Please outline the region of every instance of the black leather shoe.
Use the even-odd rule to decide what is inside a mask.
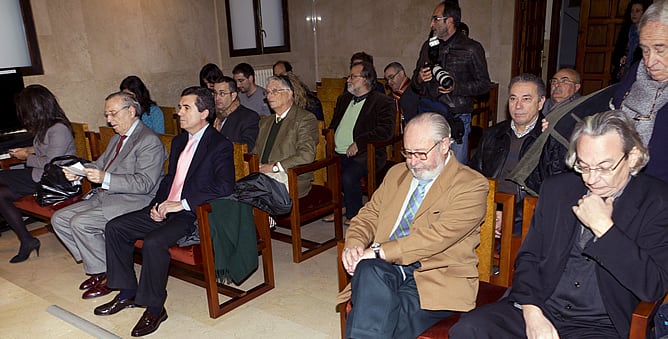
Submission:
[[[168,318],[165,308],[163,308],[161,312],[157,315],[152,313],[147,310],[145,311],[140,319],[133,329],[131,333],[132,337],[138,337],[147,335],[154,332],[159,328],[160,324]]]
[[[83,299],[90,299],[98,297],[107,295],[113,291],[113,289],[108,288],[105,282],[102,282],[92,287],[88,290],[83,293],[82,296]]]
[[[112,315],[126,308],[130,308],[135,307],[134,297],[132,298],[120,300],[117,294],[111,301],[105,304],[99,306],[94,309],[94,314],[103,316],[108,315]]]
[[[81,283],[79,287],[80,290],[87,290],[99,284],[106,279],[106,273],[102,273],[98,274],[95,274],[90,277]]]

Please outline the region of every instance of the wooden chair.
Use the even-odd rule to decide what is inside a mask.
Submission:
[[[504,210],[510,210],[514,209],[514,203],[513,196],[506,193],[496,192],[497,183],[495,179],[489,179],[490,188],[486,200],[487,207],[484,221],[481,227],[480,234],[480,244],[476,250],[479,259],[478,268],[480,285],[476,302],[478,306],[496,301],[501,297],[508,286],[501,286],[492,284],[493,270],[494,236],[495,218],[497,202],[503,204]],[[454,315],[441,321],[423,333],[419,338],[442,338],[443,332],[446,336],[450,328],[458,319],[460,315]],[[344,242],[340,241],[337,246],[338,252],[338,274],[339,290],[343,290],[349,282],[350,278],[343,267],[341,260],[341,256],[344,246]],[[337,305],[337,310],[340,314],[342,338],[344,336],[346,319],[348,313],[352,307],[350,301]],[[502,226],[502,229],[510,229],[512,232],[512,219],[509,219],[510,224]]]
[[[100,156],[108,146],[112,137],[117,133],[111,127],[107,126],[100,126],[99,129],[99,144]]]
[[[333,143],[333,133],[329,130],[323,130],[324,140],[321,138],[319,147],[326,146],[326,156],[321,159],[317,156],[315,162],[287,169],[289,191],[293,206],[290,214],[283,216],[274,216],[278,227],[272,231],[272,238],[278,240],[292,244],[294,262],[298,263],[335,246],[337,241],[343,239],[343,225],[341,213],[341,206],[340,159],[334,155]],[[319,242],[302,238],[301,227],[311,221],[334,212],[334,236],[326,241]],[[326,180],[323,184],[319,184],[314,181],[311,190],[308,195],[300,199],[298,190],[297,177],[302,174],[319,170],[326,169]],[[290,234],[280,233],[277,228],[285,228],[290,229]],[[254,172],[260,167],[253,167]],[[307,248],[303,252],[302,248]]]
[[[248,161],[244,161],[245,157],[248,153],[248,148],[247,144],[233,143],[234,149],[234,153],[233,158],[234,156],[235,174],[235,180],[239,181],[238,180],[246,176],[250,173],[249,163]]]
[[[178,135],[181,131],[178,115],[176,115],[176,108],[172,107],[164,106],[159,106],[163,113],[165,129],[165,134]]]
[[[367,143],[367,166],[368,170],[367,177],[362,179],[361,184],[363,188],[363,192],[367,193],[369,200],[379,186],[388,170],[393,166],[404,161],[404,159],[400,152],[403,146],[403,135],[396,135],[386,141],[380,142]],[[386,164],[381,169],[377,168],[375,159],[377,150],[382,148],[386,148],[387,156]]]

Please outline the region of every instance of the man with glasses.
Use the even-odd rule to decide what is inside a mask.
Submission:
[[[452,123],[455,118],[461,120],[461,124],[451,123],[454,137],[461,136],[461,140],[456,140],[452,147],[458,160],[463,163],[468,162],[468,137],[471,127],[471,114],[473,110],[473,97],[489,92],[490,82],[484,49],[480,43],[469,38],[458,29],[461,19],[461,10],[456,0],[447,0],[442,2],[434,9],[430,22],[431,33],[436,39],[426,41],[422,46],[413,76],[412,85],[416,92],[420,94],[419,112],[437,112],[449,118]],[[454,85],[447,88],[441,85],[434,73],[434,66],[439,66],[449,73],[454,81]],[[432,61],[437,55],[438,65]]]
[[[162,176],[166,152],[165,148],[156,134],[139,119],[142,114],[140,105],[132,95],[122,92],[117,92],[106,97],[104,112],[107,123],[117,132],[111,139],[106,149],[98,159],[84,168],[85,176],[90,182],[99,186],[86,194],[84,200],[56,211],[51,220],[55,232],[76,260],[83,262],[84,271],[90,277],[79,285],[79,289],[84,290],[82,298],[88,299],[106,295],[113,291],[106,286],[106,258],[104,233],[106,223],[115,217],[147,206],[155,194]],[[64,169],[63,172],[70,181],[80,180],[81,177]]]
[[[239,99],[235,80],[227,76],[223,76],[218,78],[213,79],[213,88],[215,100],[216,112],[216,116],[213,125],[220,133],[231,141],[237,143],[243,143],[247,145],[249,151],[253,149],[258,133],[258,129],[259,115],[254,111],[241,104]]]
[[[329,128],[335,131],[334,141],[335,145],[335,151],[341,160],[343,203],[345,209],[346,223],[355,216],[362,206],[362,189],[360,185],[360,179],[367,175],[367,143],[389,140],[393,135],[396,109],[392,99],[385,95],[373,90],[376,79],[376,72],[373,65],[367,62],[359,62],[352,65],[347,80],[347,92],[338,97],[332,120]],[[380,169],[384,166],[387,156],[384,148],[379,148],[376,154],[376,168]]]
[[[419,97],[415,91],[411,88],[411,80],[406,74],[403,65],[398,62],[392,62],[384,68],[384,76],[387,85],[391,90],[390,94],[395,101],[395,106],[398,113],[399,111],[401,115],[402,129],[406,122],[407,122],[418,114],[418,109]]]
[[[479,243],[479,230],[485,214],[488,182],[483,176],[458,162],[450,148],[450,129],[444,117],[435,113],[423,113],[408,122],[404,135],[404,149],[402,153],[406,158],[406,163],[393,166],[370,201],[363,207],[346,232],[345,247],[342,254],[342,263],[347,272],[352,275],[352,282],[339,294],[338,303],[352,299],[353,308],[348,317],[345,338],[414,338],[440,320],[457,312],[465,312],[474,308],[478,284],[477,259],[475,248]]]
[[[550,98],[546,100],[544,107],[542,111],[546,116],[548,114],[553,110],[574,100],[580,97],[580,93],[578,93],[581,87],[581,79],[578,72],[569,68],[562,68],[549,80],[550,88]]]
[[[513,285],[504,299],[464,315],[450,331],[450,338],[628,338],[631,316],[640,301],[653,301],[663,297],[668,288],[668,184],[639,172],[648,163],[649,154],[632,122],[622,110],[615,110],[592,115],[578,123],[571,137],[566,163],[576,171],[552,176],[544,181],[531,227],[517,255]]]
[[[235,66],[232,71],[234,79],[237,83],[238,92],[242,93],[239,96],[241,104],[256,112],[261,116],[269,116],[271,112],[265,100],[266,96],[266,92],[264,88],[255,84],[255,73],[253,67],[247,63],[240,63]]]
[[[267,102],[275,114],[260,121],[258,137],[253,152],[260,157],[260,172],[268,175],[287,185],[287,176],[286,169],[310,163],[315,160],[316,146],[318,142],[318,131],[317,120],[313,114],[298,107],[295,103],[293,85],[287,76],[280,75],[269,77],[267,85]],[[314,173],[310,172],[298,176],[298,189],[300,198],[307,195],[310,191]]]
[[[513,233],[517,234],[521,233],[523,199],[527,194],[525,187],[508,180],[510,174],[522,160],[530,146],[534,143],[541,133],[540,121],[542,117],[540,111],[545,101],[546,88],[542,80],[535,75],[525,73],[511,79],[509,86],[508,108],[511,118],[491,127],[486,130],[478,147],[469,164],[474,169],[489,178],[494,178],[498,180],[498,191],[515,194],[516,204],[515,226]],[[542,180],[538,170],[534,170],[527,180],[531,182],[533,187],[540,187]]]

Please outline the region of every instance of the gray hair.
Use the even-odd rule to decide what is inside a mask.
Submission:
[[[655,2],[646,9],[638,24],[638,31],[642,31],[643,27],[650,23],[655,22],[668,26],[668,0],[658,0]]]
[[[374,64],[364,61],[356,62],[351,65],[351,69],[357,65],[361,65],[362,67],[360,74],[365,80],[367,86],[369,90],[374,90],[376,82],[377,74],[373,65]]]
[[[395,69],[397,71],[404,71],[404,68],[402,64],[398,62],[395,61],[390,63],[384,68],[384,72],[391,68]]]
[[[113,98],[117,97],[121,98],[123,106],[134,107],[135,109],[135,116],[140,117],[143,113],[142,109],[140,104],[134,95],[129,93],[123,92],[116,92],[109,95],[105,98],[105,102]]]
[[[445,118],[441,115],[437,113],[429,112],[424,113],[420,114],[410,120],[407,125],[406,128],[415,124],[423,124],[427,126],[431,129],[431,136],[434,142],[439,141],[446,137],[451,137],[451,131],[450,127]]]
[[[536,85],[537,89],[537,93],[539,97],[546,97],[546,88],[544,83],[542,79],[537,76],[533,74],[528,73],[524,73],[519,75],[512,78],[508,86],[509,91],[515,83],[522,82],[532,83]]]
[[[636,175],[649,162],[649,154],[647,149],[643,144],[634,124],[622,110],[610,110],[612,111],[601,112],[587,117],[583,120],[578,122],[571,136],[567,155],[565,160],[567,167],[572,168],[577,159],[576,148],[579,139],[584,135],[595,137],[601,136],[611,132],[618,134],[622,140],[623,146],[623,151],[626,155],[635,147],[639,152],[639,157],[637,162],[631,169],[631,174]]]

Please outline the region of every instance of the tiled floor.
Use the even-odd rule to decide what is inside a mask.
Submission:
[[[299,264],[292,263],[290,246],[284,243],[272,241],[276,283],[276,288],[264,295],[217,319],[209,319],[204,289],[171,277],[167,285],[168,295],[166,306],[169,318],[152,337],[165,338],[336,338],[340,336],[338,315],[335,311],[335,298],[337,291],[336,266],[336,250],[332,249]],[[0,241],[0,338],[87,338],[92,336],[45,311],[49,305],[56,305],[121,337],[130,337],[130,331],[143,312],[141,308],[128,309],[110,317],[100,317],[93,314],[94,307],[110,300],[114,294],[91,300],[82,300],[77,285],[86,278],[81,265],[76,263],[52,232],[39,236],[41,243],[40,258],[33,253],[28,261],[18,264],[9,264],[8,260],[18,251],[18,242],[12,231],[2,233]],[[309,227],[316,231],[331,230],[332,225],[318,222]],[[31,227],[40,226],[32,223]]]

